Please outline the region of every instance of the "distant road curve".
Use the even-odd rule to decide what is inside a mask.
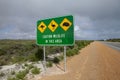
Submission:
[[[120,42],[107,42],[103,41],[102,43],[103,43],[112,48],[120,51]]]

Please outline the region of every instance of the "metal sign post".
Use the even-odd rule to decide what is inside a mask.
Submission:
[[[46,73],[46,59],[45,50],[45,46],[43,47],[44,57],[44,67]]]
[[[66,46],[64,46],[64,70],[66,73]]]

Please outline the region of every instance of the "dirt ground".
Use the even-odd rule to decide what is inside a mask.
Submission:
[[[67,72],[63,74],[49,75],[49,76],[47,75],[39,79],[40,80],[120,80],[120,52],[109,47],[100,42],[95,41],[95,42],[92,43],[88,46],[80,51],[80,54],[77,55],[71,58],[68,58],[67,61]]]

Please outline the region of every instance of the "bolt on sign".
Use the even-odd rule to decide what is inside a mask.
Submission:
[[[38,20],[37,23],[37,44],[43,46],[70,46],[74,44],[74,29],[73,16],[69,15],[71,16],[66,16],[53,18],[42,20]]]

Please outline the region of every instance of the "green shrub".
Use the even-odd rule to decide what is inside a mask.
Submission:
[[[5,60],[5,59],[1,60],[0,61],[0,66],[6,65],[7,63]]]
[[[16,74],[16,78],[21,79],[23,80],[26,75],[29,71],[30,70],[25,69],[27,70],[20,71]]]
[[[33,68],[34,68],[33,64],[29,64],[28,67],[29,70]]]
[[[73,56],[77,54],[78,54],[78,52],[79,50],[75,48],[73,49],[71,49],[66,52],[66,54],[68,57]]]
[[[15,56],[12,60],[13,63],[21,63],[25,61],[25,57],[21,56]]]
[[[7,80],[20,80],[14,77],[8,77]]]
[[[53,61],[55,64],[59,64],[60,60],[58,57],[54,57]]]
[[[49,60],[46,64],[47,67],[52,67],[53,65],[54,64],[50,61]]]
[[[40,68],[34,67],[31,71],[32,74],[39,74],[40,72]]]
[[[25,73],[28,74],[29,73],[29,69],[27,69],[29,68],[25,69]]]
[[[2,69],[2,66],[0,66],[0,69]]]
[[[71,51],[73,50],[67,50],[66,55],[67,56],[69,57],[74,55],[75,54]]]
[[[11,75],[15,75],[15,71],[11,71]]]
[[[2,71],[0,74],[0,77],[6,76],[5,75]]]
[[[33,62],[38,61],[38,60],[35,55],[34,52],[32,55],[31,53],[28,57],[28,60]]]
[[[44,54],[43,53],[43,49],[42,48],[38,48],[37,52],[35,54],[36,59],[39,60],[43,60]]]
[[[64,59],[63,55],[59,56],[58,56],[60,60],[60,61]]]
[[[25,66],[22,66],[22,69],[25,69]]]
[[[29,64],[25,63],[24,66],[27,67],[28,65]]]
[[[0,56],[4,55],[6,52],[4,50],[0,49]]]
[[[74,48],[73,51],[76,55],[77,54],[80,52],[77,51],[80,51],[76,48]]]

